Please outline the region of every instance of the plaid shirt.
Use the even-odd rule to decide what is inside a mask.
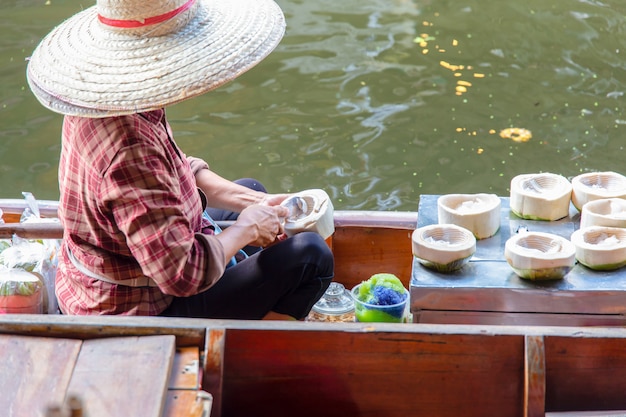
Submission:
[[[203,195],[196,186],[194,173],[209,166],[198,158],[186,158],[174,142],[163,109],[140,114],[96,119],[68,116],[64,118],[59,175],[60,196],[59,215],[65,229],[63,249],[60,254],[56,283],[56,292],[61,310],[66,314],[109,314],[158,315],[169,305],[173,298],[194,295],[208,288],[220,278],[225,268],[222,246],[213,235],[202,233],[207,225],[202,219]],[[156,283],[157,287],[133,287],[109,283],[83,275],[68,258],[68,247],[79,262],[90,272],[115,280],[147,276]]]

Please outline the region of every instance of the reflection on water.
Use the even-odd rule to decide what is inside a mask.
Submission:
[[[287,34],[277,50],[254,70],[216,91],[172,107],[168,111],[177,140],[185,152],[205,158],[215,170],[228,178],[255,176],[276,192],[323,188],[331,195],[337,209],[415,210],[420,194],[491,192],[507,196],[510,180],[520,173],[551,172],[570,177],[589,170],[625,172],[623,138],[626,121],[624,111],[626,6],[621,0],[593,1],[456,1],[357,0],[329,1],[278,0],[288,20]],[[61,117],[42,108],[28,90],[24,77],[25,59],[46,32],[80,8],[74,1],[51,0],[47,6],[42,2],[18,1],[2,4],[0,48],[0,186],[4,197],[21,198],[21,191],[32,191],[38,198],[55,198]],[[525,142],[500,137],[500,131],[511,128],[527,129],[533,136]]]

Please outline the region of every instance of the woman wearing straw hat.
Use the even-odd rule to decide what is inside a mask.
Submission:
[[[283,36],[285,24],[281,9],[271,0],[98,0],[96,5],[68,19],[46,36],[33,53],[26,72],[31,89],[43,106],[64,115],[59,173],[60,198],[59,215],[65,230],[55,289],[64,314],[123,314],[255,319],[268,318],[304,318],[328,287],[333,275],[333,256],[323,239],[315,233],[303,233],[282,240],[282,222],[288,210],[279,205],[289,195],[264,193],[260,186],[253,189],[229,181],[210,171],[203,160],[185,156],[175,142],[163,108],[214,89],[252,68],[272,51]],[[235,224],[218,234],[213,232],[204,211],[206,206],[238,213]],[[227,264],[239,250],[248,245],[266,248],[228,268]]]

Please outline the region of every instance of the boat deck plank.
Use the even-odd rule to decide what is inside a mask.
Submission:
[[[198,347],[177,347],[172,370],[168,386],[168,390],[197,390],[200,386],[200,353]]]
[[[209,395],[207,400],[198,399],[198,391],[188,390],[168,390],[166,400],[166,405],[163,417],[208,417],[211,409],[212,400]]]
[[[72,370],[76,361],[83,341],[78,340],[6,335],[1,335],[0,340],[0,361],[2,368],[0,375],[0,408],[2,415],[19,416],[42,416],[47,407],[52,404],[59,404],[63,402],[72,374]]]
[[[124,416],[161,417],[163,413],[168,383],[175,353],[175,337],[170,335],[114,338],[97,339],[84,341],[67,391],[68,395],[77,395],[88,406],[85,411],[91,417],[111,417]]]

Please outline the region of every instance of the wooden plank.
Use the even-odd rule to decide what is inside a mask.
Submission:
[[[590,314],[565,314],[504,312],[486,311],[475,311],[423,310],[412,310],[414,323],[465,325],[493,325],[522,326],[568,326],[572,327],[591,326],[626,326],[626,316],[619,314],[610,315]]]
[[[178,347],[176,350],[169,382],[168,387],[169,390],[198,390],[200,387],[200,353],[198,347]]]
[[[418,331],[419,325],[406,324],[418,332],[412,333],[388,332],[363,332],[366,328],[349,332],[334,331],[331,326],[326,326],[327,331],[261,331],[228,329],[225,338],[221,416],[318,416],[323,408],[323,416],[398,417],[413,415],[449,417],[522,416],[524,339],[522,335],[466,334],[436,334]],[[272,404],[266,408],[258,404]]]
[[[207,328],[216,329],[230,329],[264,331],[322,331],[326,330],[352,332],[406,333],[425,334],[484,334],[487,328],[489,334],[500,335],[539,335],[597,339],[598,338],[611,338],[626,339],[626,328],[618,327],[580,327],[519,325],[513,326],[455,325],[423,324],[367,323],[324,323],[291,321],[235,320],[157,317],[101,316],[35,315],[20,314],[18,315],[0,315],[0,334],[11,334],[88,339],[121,336],[137,336],[170,334],[176,336],[177,346],[198,346],[203,351],[206,342]],[[190,343],[186,344],[179,343],[179,338]]]
[[[165,409],[163,417],[177,417],[190,416],[192,412],[196,410],[196,400],[197,392],[189,390],[168,390],[166,397]]]
[[[219,417],[222,415],[223,380],[224,376],[224,363],[226,330],[223,328],[216,327],[209,329],[207,333],[206,352],[206,358],[204,367],[203,380],[202,385],[205,391],[209,392],[213,397],[212,414]]]
[[[0,361],[2,368],[0,375],[0,406],[1,414],[8,417],[35,416],[43,416],[49,405],[62,403],[64,399],[70,379],[82,342],[78,340],[2,335],[0,339]]]
[[[335,281],[342,283],[349,290],[374,274],[383,272],[395,274],[408,289],[409,287],[413,259],[412,250],[411,235],[412,231],[400,229],[356,228],[342,228],[335,231],[332,240],[332,246],[335,257]]]
[[[163,413],[167,388],[175,350],[175,337],[167,335],[161,336],[127,337],[88,340],[84,342],[80,353],[67,391],[69,395],[77,395],[85,403],[85,414],[91,417],[116,417],[120,416],[135,417],[161,417]]]
[[[545,366],[544,345],[543,336],[525,335],[525,361],[524,384],[524,417],[544,417],[545,413]]]
[[[165,411],[162,417],[204,417],[204,402],[198,399],[199,391],[191,390],[169,390],[167,393]]]
[[[204,407],[203,402],[198,399],[198,395],[201,391],[200,352],[197,347],[178,347],[176,351],[169,383],[165,406],[164,417],[203,417]]]
[[[626,410],[626,342],[623,338],[611,337],[611,332],[607,331],[606,336],[601,338],[585,337],[571,337],[545,336],[546,366],[546,411],[554,412],[616,410]],[[615,335],[619,334],[616,329]]]
[[[587,411],[575,412],[577,411],[569,412],[549,412],[544,415],[547,417],[626,417],[626,410],[616,410],[612,411]]]
[[[195,346],[202,349],[205,341],[206,323],[203,319],[156,317],[106,316],[35,315],[18,314],[20,315],[0,315],[0,334],[11,334],[70,338],[86,340],[105,337],[163,335],[175,335],[177,346]]]
[[[14,234],[27,239],[63,239],[63,228],[60,223],[52,222],[48,223],[46,222],[24,223],[7,223],[9,222],[0,224],[0,238],[11,238]]]
[[[352,210],[348,211],[334,211],[334,222],[336,229],[349,228],[375,228],[415,230],[417,222],[417,212],[396,212]],[[61,239],[63,235],[63,229],[60,223],[47,223],[43,222],[22,224],[19,223],[22,211],[17,211],[14,206],[11,213],[5,211],[3,215],[4,224],[0,224],[0,238],[9,238],[14,234],[27,238],[38,238]],[[42,217],[57,217],[57,202],[53,202],[56,207],[42,210]],[[234,221],[217,221],[218,225],[223,229],[232,225]],[[2,208],[4,200],[0,199],[0,209],[7,210]]]

